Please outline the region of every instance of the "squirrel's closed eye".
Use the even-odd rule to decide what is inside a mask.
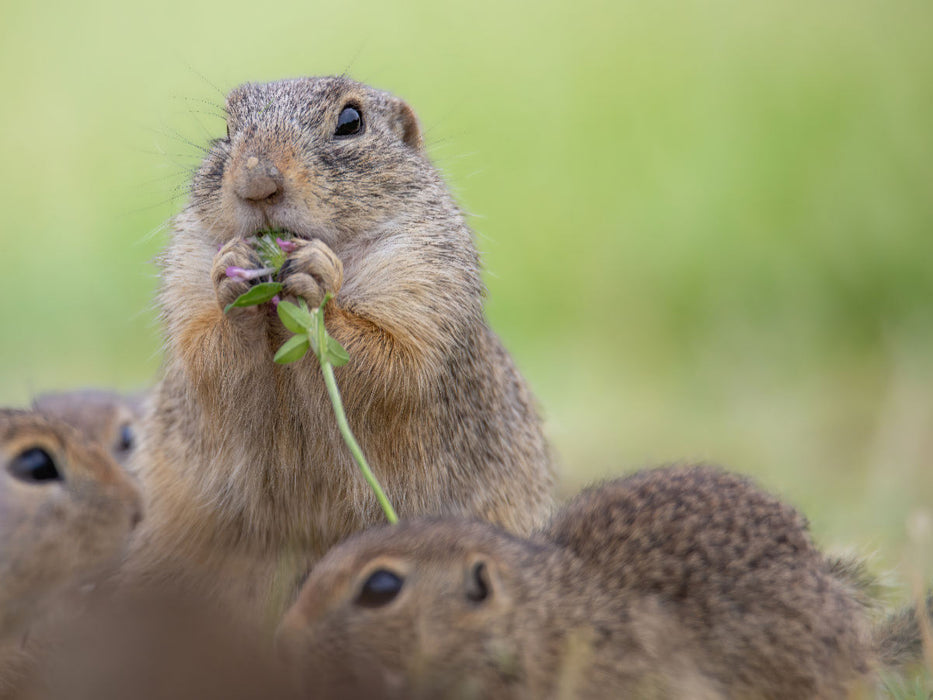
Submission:
[[[16,478],[28,482],[40,482],[54,480],[61,480],[61,476],[51,456],[43,449],[36,447],[24,451],[10,461],[8,468],[9,472]]]
[[[401,577],[386,569],[378,569],[368,577],[355,601],[358,606],[372,608],[384,606],[392,601],[401,590],[404,582]]]
[[[336,129],[334,135],[339,137],[343,137],[357,135],[362,132],[362,117],[358,109],[352,106],[347,106],[342,109],[339,115]]]

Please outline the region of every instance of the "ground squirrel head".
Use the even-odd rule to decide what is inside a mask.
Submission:
[[[328,685],[344,679],[356,692],[369,687],[383,692],[395,690],[403,694],[422,683],[422,691],[434,693],[470,679],[485,688],[509,681],[519,668],[512,632],[514,599],[529,587],[522,581],[528,560],[550,546],[518,539],[487,524],[462,520],[421,519],[367,531],[334,548],[315,566],[298,599],[281,623],[277,635],[277,646],[294,667],[308,672],[307,679],[328,676]],[[496,680],[482,677],[490,673]]]
[[[76,581],[106,565],[119,554],[130,532],[142,517],[142,504],[140,495],[120,466],[100,447],[84,440],[79,433],[65,423],[32,412],[0,409],[0,636],[22,628],[44,598],[64,584]]]
[[[33,407],[43,415],[61,420],[75,428],[87,438],[104,447],[122,466],[127,464],[137,445],[139,426],[142,418],[144,398],[142,394],[124,395],[109,391],[90,389],[41,395],[33,401]]]
[[[192,209],[211,238],[220,243],[270,227],[284,229],[303,238],[320,238],[333,247],[342,237],[384,223],[397,214],[399,199],[421,193],[431,170],[424,155],[420,127],[412,109],[399,98],[343,77],[293,79],[261,84],[244,84],[231,92],[226,102],[227,136],[214,141],[193,182]]]

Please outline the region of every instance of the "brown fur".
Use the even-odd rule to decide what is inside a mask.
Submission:
[[[806,519],[790,506],[757,488],[748,479],[709,466],[652,469],[584,492],[562,509],[542,534],[590,563],[593,576],[604,576],[607,584],[626,591],[633,586],[663,597],[704,647],[715,649],[718,658],[703,671],[742,697],[760,688],[768,689],[764,697],[840,697],[850,681],[869,670],[868,616],[863,595],[812,545]]]
[[[828,558],[831,573],[844,584],[850,587],[853,594],[877,620],[872,633],[875,654],[885,674],[895,679],[916,672],[925,664],[929,669],[933,669],[933,638],[926,641],[927,633],[924,628],[933,618],[933,591],[928,592],[926,597],[892,611],[883,608],[881,602],[886,584],[872,571],[863,557],[851,555]]]
[[[805,520],[795,511],[740,477],[707,467],[653,470],[582,492],[533,539],[520,539],[486,524],[453,520],[419,520],[363,533],[336,547],[316,566],[279,629],[278,643],[287,657],[312,685],[321,679],[385,697],[608,698],[840,698],[873,672],[867,611],[850,589],[835,578],[807,534]],[[395,572],[404,582],[396,598],[380,606],[364,607],[360,597],[367,579],[379,569]]]
[[[70,585],[91,579],[119,556],[130,532],[141,516],[141,497],[129,479],[109,455],[65,423],[33,412],[0,409],[0,691],[9,680],[9,675],[23,660],[19,643],[59,594]],[[33,449],[42,449],[54,463],[60,478],[41,481],[25,480],[14,475],[13,466],[19,456]]]
[[[120,463],[125,465],[129,460],[137,444],[140,424],[144,410],[145,395],[125,395],[110,391],[93,389],[83,389],[74,391],[40,395],[33,401],[33,408],[43,414],[63,421],[75,428],[87,438],[100,444]]]
[[[98,591],[88,597],[83,610],[50,630],[55,638],[54,654],[45,654],[36,676],[37,695],[45,700],[255,700],[266,697],[276,700],[299,699],[291,690],[289,678],[261,631],[211,600],[163,586],[159,590],[127,588]]]
[[[875,633],[875,646],[882,663],[895,672],[912,671],[925,662],[929,664],[933,657],[933,640],[924,643],[924,617],[926,626],[933,620],[933,592],[929,592],[922,606],[917,604],[908,605],[886,617],[878,626]],[[929,669],[933,673],[933,664]]]
[[[281,271],[286,296],[300,296],[316,307],[327,290],[337,294],[325,313],[329,331],[350,352],[350,364],[336,370],[350,425],[399,514],[473,514],[517,532],[528,532],[545,519],[551,502],[552,466],[533,398],[505,350],[484,321],[478,255],[462,215],[423,150],[418,124],[411,110],[397,98],[344,78],[312,78],[238,87],[227,99],[229,137],[215,142],[194,180],[190,205],[175,221],[172,241],[162,257],[161,303],[166,349],[164,376],[155,392],[138,464],[151,497],[151,516],[130,566],[150,578],[185,573],[220,592],[233,586],[267,604],[291,593],[298,577],[335,542],[385,519],[340,437],[314,356],[284,367],[272,363],[273,353],[289,335],[269,307],[221,310],[249,285],[224,274],[227,265],[256,266],[256,256],[244,239],[268,225],[290,230],[298,247]],[[334,139],[337,116],[346,103],[362,111],[365,131],[358,137]]]

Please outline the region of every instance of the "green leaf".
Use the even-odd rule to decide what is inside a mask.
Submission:
[[[287,364],[301,359],[307,352],[310,346],[308,336],[304,334],[296,334],[285,342],[279,349],[273,358],[276,363],[283,364]]]
[[[350,359],[349,355],[343,346],[328,334],[326,337],[327,349],[327,360],[335,367],[339,367],[345,365]]]
[[[238,307],[247,307],[261,304],[269,301],[282,290],[283,284],[276,282],[266,282],[257,284],[251,288],[225,307],[224,312],[228,312],[231,308]]]
[[[294,333],[308,333],[313,326],[313,320],[311,314],[305,309],[303,309],[287,301],[281,301],[277,308],[277,313],[283,324],[289,330]]]

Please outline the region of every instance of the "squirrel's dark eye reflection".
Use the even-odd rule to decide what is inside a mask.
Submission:
[[[335,136],[349,136],[359,134],[362,129],[362,119],[358,110],[351,106],[346,106],[339,114],[337,126],[335,132]]]
[[[366,581],[355,601],[358,606],[373,608],[384,606],[393,600],[403,587],[403,579],[391,571],[384,569],[379,569],[372,573]]]
[[[45,450],[36,447],[25,450],[9,462],[9,472],[15,477],[23,481],[32,482],[39,482],[62,479],[52,458]]]
[[[129,424],[125,424],[121,427],[117,447],[119,451],[129,451],[134,445],[134,436],[132,428]]]

